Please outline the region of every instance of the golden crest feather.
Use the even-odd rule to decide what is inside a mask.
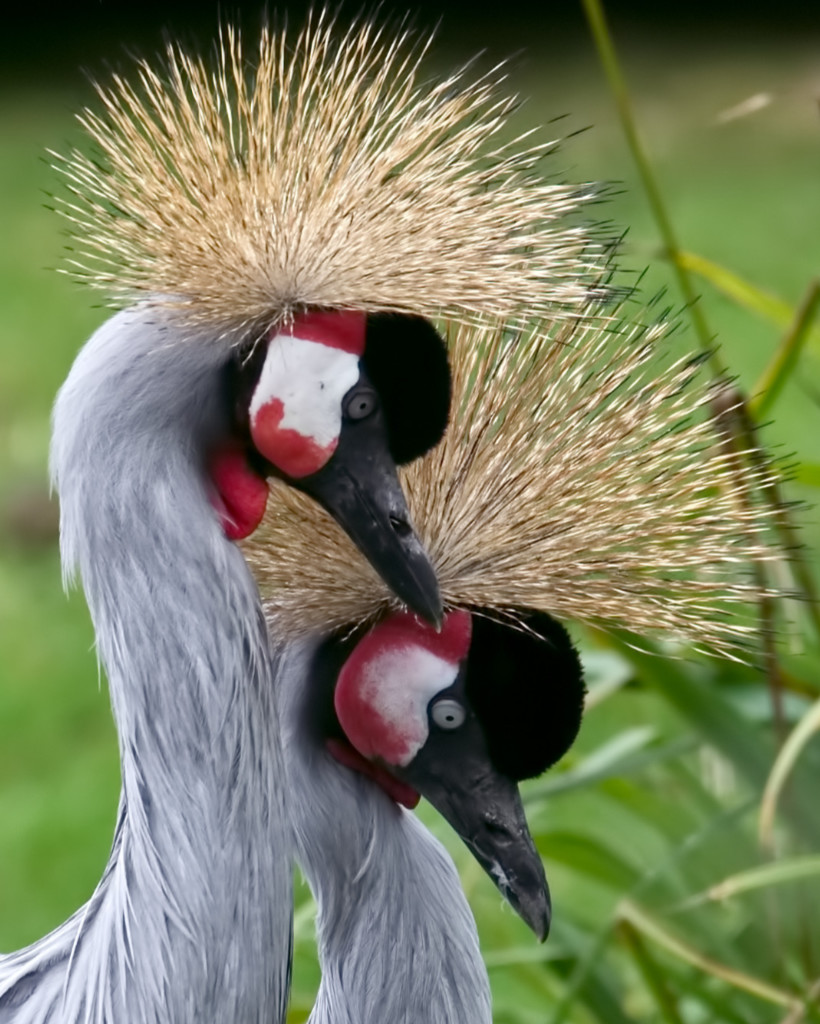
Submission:
[[[454,390],[452,422],[437,449],[401,472],[418,535],[432,557],[445,603],[506,617],[523,608],[646,636],[678,640],[715,653],[741,658],[758,631],[748,606],[767,592],[755,575],[755,566],[784,557],[774,538],[777,514],[759,498],[770,471],[754,468],[731,447],[711,411],[723,385],[703,380],[698,357],[669,360],[668,327],[611,322],[594,316],[544,324],[523,334],[495,324],[450,328],[450,348]],[[259,531],[245,543],[245,553],[260,585],[266,609],[284,635],[323,633],[370,619],[397,605],[385,586],[335,523],[300,493],[281,486]]]
[[[501,69],[474,78],[467,66],[440,80],[430,80],[421,68],[430,40],[415,41],[407,29],[392,38],[363,18],[344,33],[328,14],[319,14],[294,38],[264,29],[251,67],[237,31],[222,32],[215,69],[171,43],[163,67],[139,62],[135,84],[119,76],[97,88],[102,111],[85,110],[79,118],[98,153],[52,154],[71,194],[57,206],[70,221],[73,244],[70,273],[106,292],[113,306],[158,296],[177,305],[191,321],[211,325],[221,334],[264,329],[306,307],[404,312],[464,322],[485,315],[515,318],[586,303],[604,255],[591,230],[565,220],[597,194],[596,186],[548,184],[536,174],[536,164],[552,144],[532,145],[528,135],[503,142],[515,98],[503,93]]]

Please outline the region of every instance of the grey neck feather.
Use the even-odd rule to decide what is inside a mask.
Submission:
[[[99,657],[107,670],[122,764],[122,792],[117,830],[106,874],[88,904],[51,935],[21,952],[0,958],[0,1023],[101,1024],[191,1024],[195,1021],[271,1024],[284,1019],[290,957],[290,853],[285,826],[273,669],[257,591],[238,548],[226,540],[208,501],[204,460],[209,445],[226,427],[221,367],[227,359],[226,346],[201,338],[178,339],[166,314],[144,308],[119,314],[102,327],[79,355],[55,404],[51,468],[61,496],[61,541],[66,578],[79,569],[96,630]]]
[[[289,814],[297,857],[318,903],[318,938],[323,980],[309,1024],[489,1024],[492,1018],[488,978],[480,953],[475,924],[454,865],[446,851],[413,814],[396,806],[373,782],[346,769],[329,756],[315,732],[306,725],[306,707],[311,698],[310,660],[316,645],[309,644],[284,650],[279,667],[279,695]]]

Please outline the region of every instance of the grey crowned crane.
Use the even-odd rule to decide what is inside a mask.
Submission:
[[[416,527],[434,561],[446,610],[441,632],[403,611],[328,515],[312,515],[299,492],[284,492],[245,547],[277,642],[288,805],[297,855],[317,900],[321,984],[312,1023],[489,1024],[489,983],[480,961],[475,928],[450,858],[405,807],[421,792],[448,818],[518,912],[542,935],[547,922],[546,882],[528,838],[514,782],[541,772],[564,753],[579,726],[583,688],[580,665],[560,618],[690,644],[720,655],[742,657],[755,625],[743,612],[762,592],[749,569],[784,555],[774,542],[775,515],[755,498],[767,475],[740,464],[710,412],[721,385],[703,381],[699,358],[671,360],[664,329],[589,315],[520,332],[489,324],[449,331],[453,390],[452,421],[440,445],[401,472]]]
[[[290,960],[291,868],[276,701],[277,677],[258,593],[236,541],[253,531],[265,509],[269,476],[318,499],[350,535],[399,598],[432,622],[442,615],[434,573],[411,525],[394,469],[402,439],[390,436],[396,375],[440,380],[435,416],[417,410],[434,440],[446,421],[446,362],[427,318],[443,313],[464,320],[508,310],[580,304],[596,248],[581,228],[562,229],[555,219],[582,203],[591,190],[539,184],[529,172],[541,151],[494,142],[513,103],[499,94],[496,76],[471,82],[463,71],[436,82],[419,72],[420,50],[361,21],[345,34],[320,15],[294,40],[265,31],[250,71],[236,34],[224,31],[215,70],[171,45],[164,66],[138,65],[135,85],[119,77],[100,89],[101,110],[80,116],[97,151],[56,158],[71,191],[61,208],[73,225],[75,273],[123,307],[83,347],[58,397],[53,419],[52,472],[61,499],[61,546],[66,581],[79,573],[88,599],[119,737],[123,789],[112,850],[102,879],[87,904],[54,932],[26,949],[0,957],[1,1024],[272,1022],[284,1019]]]
[[[322,981],[310,1024],[395,1022],[399,1024],[491,1024],[490,992],[475,925],[454,864],[445,849],[409,810],[425,795],[448,819],[504,895],[542,940],[549,926],[550,905],[543,865],[530,837],[516,780],[538,774],[560,758],[575,737],[582,715],[583,685],[579,662],[562,626],[544,616],[530,617],[529,625],[543,631],[537,636],[458,610],[447,613],[440,632],[407,613],[393,613],[362,635],[335,635],[318,647],[289,647],[280,663],[282,727],[289,811],[297,856],[318,902]],[[519,709],[530,698],[528,734],[522,737],[519,715],[498,715],[499,663],[515,668],[516,691],[506,696]],[[554,687],[542,686],[546,675]]]

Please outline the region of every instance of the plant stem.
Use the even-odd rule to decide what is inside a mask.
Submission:
[[[616,927],[618,933],[630,949],[640,972],[655,999],[662,1019],[669,1024],[683,1024],[674,999],[664,977],[653,960],[639,932],[629,921],[621,920]]]
[[[787,780],[804,748],[809,741],[820,729],[820,699],[802,717],[780,750],[765,786],[761,800],[759,824],[759,835],[763,844],[768,847],[772,846],[775,815],[779,798]]]
[[[633,115],[630,94],[623,74],[600,0],[581,0],[600,59],[611,88],[626,139],[641,178],[646,195],[664,246],[664,255],[670,261],[693,323],[701,348],[709,353],[709,359],[716,375],[725,375],[725,369],[713,345],[713,336],[709,329],[693,283],[681,255],[681,250],[650,163],[644,150]]]
[[[647,198],[663,241],[666,257],[671,261],[682,293],[687,303],[694,327],[702,349],[709,352],[709,361],[716,375],[726,377],[728,373],[716,351],[687,266],[686,255],[680,248],[653,172],[639,136],[632,110],[630,95],[607,22],[601,0],[580,0],[602,64],[612,90],[624,133],[639,172]],[[795,531],[790,522],[777,485],[772,483],[766,490],[766,499],[780,512],[778,526],[783,543],[792,554],[794,575],[808,602],[810,616],[820,636],[820,610],[812,574],[798,545]],[[770,403],[784,381],[805,340],[820,298],[811,288],[793,325],[780,347],[781,358],[774,367],[771,382],[765,381],[765,394],[771,393]],[[749,404],[744,401],[738,420],[744,420],[741,438],[754,437],[755,430]],[[769,670],[777,662],[769,658]],[[763,608],[764,620],[770,611]]]
[[[619,920],[628,922],[640,933],[660,946],[673,956],[725,982],[762,1000],[793,1010],[802,1008],[803,1004],[799,996],[771,985],[766,982],[707,957],[694,947],[680,939],[640,907],[629,900],[623,900],[619,907]]]
[[[740,440],[744,450],[748,451],[750,460],[760,473],[769,477],[771,481],[763,489],[763,493],[770,506],[778,511],[777,526],[784,549],[789,553],[792,572],[806,602],[806,609],[819,639],[820,637],[820,598],[812,572],[807,562],[796,530],[791,521],[788,507],[782,496],[780,486],[770,472],[769,459],[759,442],[757,428],[746,402],[740,402],[736,412],[736,423],[731,429],[732,435]]]
[[[820,307],[820,280],[815,280],[810,285],[797,311],[795,318],[782,338],[777,350],[753,390],[753,396],[749,401],[750,413],[758,421],[772,406],[789,377],[810,334],[810,329]]]

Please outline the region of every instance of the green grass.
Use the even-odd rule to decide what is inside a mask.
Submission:
[[[540,948],[441,822],[424,813],[452,848],[476,913],[493,983],[498,1024],[542,1024],[554,1020],[766,1024],[787,1019],[791,994],[805,992],[820,974],[819,875],[799,878],[720,900],[691,901],[714,883],[768,859],[755,834],[761,789],[775,750],[769,700],[762,677],[751,670],[699,661],[668,663],[587,638],[591,679],[601,699],[587,716],[580,741],[560,769],[527,787],[532,825],[548,867],[554,899],[554,933]],[[735,48],[698,39],[630,39],[621,53],[634,91],[635,115],[682,245],[796,305],[818,268],[819,135],[812,81],[815,51],[800,40]],[[0,545],[0,949],[17,948],[57,924],[90,894],[108,854],[118,794],[116,742],[104,683],[99,687],[92,631],[81,595],[63,596],[55,544],[29,544],[7,530]],[[45,89],[38,93],[0,97],[0,198],[6,243],[0,251],[0,513],[33,484],[45,490],[49,405],[79,346],[104,315],[90,296],[48,269],[60,260],[60,221],[41,205],[55,178],[41,159],[45,146],[64,148],[79,90]],[[679,304],[669,268],[656,258],[660,244],[590,44],[572,53],[544,38],[525,38],[528,55],[515,71],[514,83],[528,99],[519,117],[523,126],[570,112],[555,131],[594,126],[566,144],[552,164],[571,178],[620,180],[624,188],[600,214],[629,229],[623,261],[638,270],[650,264],[643,291],[667,285],[671,305]],[[765,439],[810,468],[820,466],[818,348],[810,342],[775,405]],[[723,357],[746,389],[752,389],[779,342],[779,330],[701,283],[704,316],[721,343]],[[778,865],[818,847],[816,743],[806,751],[777,823]],[[784,654],[790,723],[820,694],[818,642],[807,635],[800,650]],[[309,912],[299,908],[293,1020],[305,1019],[317,979]],[[774,101],[757,114],[717,125],[718,113],[761,91]],[[811,555],[818,547],[817,515],[811,514],[805,534]],[[792,486],[788,496],[816,499],[816,488]],[[769,986],[768,997],[744,987],[743,977]],[[810,1006],[799,1019],[818,1019]]]
[[[118,789],[118,764],[106,689],[98,687],[92,627],[81,595],[63,596],[56,544],[28,548],[14,536],[0,536],[0,836],[0,949],[10,949],[34,939],[56,924],[88,897],[105,861],[112,832]],[[89,310],[88,296],[51,270],[60,256],[60,226],[43,205],[54,179],[43,158],[45,145],[62,142],[70,125],[66,97],[56,90],[0,99],[0,186],[6,242],[0,250],[0,521],[5,521],[20,492],[45,492],[50,405],[81,341],[100,319],[100,311]]]

